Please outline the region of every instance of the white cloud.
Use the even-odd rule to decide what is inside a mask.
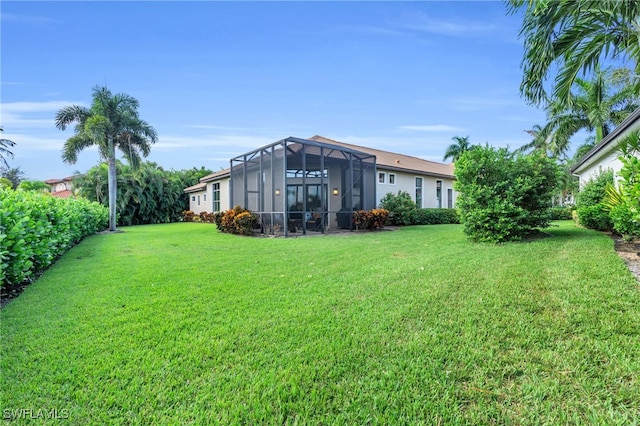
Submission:
[[[493,32],[498,28],[495,25],[487,24],[483,22],[463,21],[455,21],[438,19],[434,19],[422,13],[412,17],[400,26],[406,29],[426,33],[458,37],[472,37]]]
[[[19,128],[55,128],[55,113],[62,108],[71,105],[82,105],[82,102],[62,101],[47,101],[43,102],[8,102],[0,104],[0,121],[5,130],[9,130]]]
[[[434,125],[407,125],[397,127],[401,130],[405,130],[421,132],[461,132],[465,130],[462,128],[448,125],[440,124]]]

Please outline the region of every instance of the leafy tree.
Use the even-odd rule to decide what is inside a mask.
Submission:
[[[116,148],[120,150],[131,166],[137,168],[141,160],[140,154],[145,157],[149,154],[151,145],[157,141],[156,131],[146,122],[139,118],[138,113],[139,102],[134,98],[126,94],[119,94],[113,95],[111,91],[105,87],[96,86],[93,90],[93,101],[90,108],[74,105],[65,107],[59,110],[55,119],[57,128],[64,131],[69,124],[76,123],[75,135],[68,139],[64,145],[62,157],[66,163],[74,164],[80,151],[90,146],[97,146],[101,157],[107,161],[108,169],[109,231],[116,231],[116,197],[117,191]]]
[[[19,167],[14,168],[7,168],[1,169],[0,173],[0,177],[8,179],[12,184],[12,189],[17,188],[21,181],[25,179],[26,176],[24,171]]]
[[[550,220],[550,203],[553,191],[557,184],[558,168],[554,161],[543,156],[515,154],[504,148],[496,149],[487,145],[468,151],[459,158],[455,169],[456,181],[454,185],[459,194],[457,201],[458,212],[466,234],[474,241],[483,241],[500,243],[519,239],[536,228],[547,226]]]
[[[8,179],[4,177],[0,177],[0,188],[11,189],[13,189],[13,183]]]
[[[507,10],[512,13],[522,12],[524,16],[520,32],[520,36],[524,39],[523,78],[520,88],[521,92],[528,101],[539,106],[549,100],[544,85],[554,68],[559,71],[554,80],[553,97],[563,102],[569,100],[571,89],[579,74],[595,69],[603,58],[627,58],[635,63],[635,75],[640,74],[640,33],[637,28],[640,17],[640,1],[604,0],[550,1],[528,0],[507,0]]]
[[[8,149],[15,146],[15,142],[11,141],[12,140],[0,138],[0,162],[2,162],[7,169],[9,166],[6,160],[6,157],[13,158],[14,156],[13,152]],[[0,127],[0,132],[4,132],[4,128]]]
[[[118,161],[116,165],[117,169],[117,184],[119,189],[116,202],[118,225],[127,225],[161,223],[180,221],[183,211],[188,209],[188,195],[183,193],[183,189],[198,182],[200,178],[212,172],[204,168],[175,171],[167,171],[153,162],[142,162],[135,171],[132,167]],[[80,195],[94,201],[106,204],[106,196],[108,185],[108,171],[105,163],[92,168],[73,181]]]
[[[34,180],[32,181],[24,180],[20,182],[17,188],[18,189],[26,191],[49,192],[50,192],[50,188],[45,182],[41,181]]]
[[[444,154],[443,161],[445,161],[450,158],[452,162],[456,162],[461,155],[465,152],[473,148],[473,147],[469,142],[469,136],[463,137],[455,136],[451,139],[455,142],[448,146]]]

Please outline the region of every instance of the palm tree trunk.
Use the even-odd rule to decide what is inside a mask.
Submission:
[[[595,144],[598,144],[604,137],[604,131],[603,126],[596,126]]]
[[[112,137],[109,137],[108,142],[108,193],[109,215],[109,231],[116,231],[116,200],[117,190],[116,167],[116,163],[115,148]]]

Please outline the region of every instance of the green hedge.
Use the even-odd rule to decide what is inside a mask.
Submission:
[[[415,217],[415,225],[448,224],[460,224],[457,209],[429,208],[423,208],[417,210]]]
[[[106,228],[108,220],[108,209],[102,205],[82,199],[59,199],[46,194],[29,191],[16,191],[0,188],[0,279],[2,287],[20,283],[48,267],[58,257],[84,237]]]

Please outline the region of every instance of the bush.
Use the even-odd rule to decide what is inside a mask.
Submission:
[[[612,223],[608,212],[603,207],[600,203],[595,205],[579,207],[577,210],[578,221],[583,227],[601,231],[608,231],[612,230]]]
[[[632,239],[640,236],[640,222],[636,221],[635,218],[634,213],[628,203],[621,203],[611,209],[609,213],[613,228],[615,231],[623,236],[627,239]]]
[[[388,219],[390,225],[411,225],[415,223],[418,209],[417,205],[411,198],[410,194],[405,191],[398,191],[398,194],[387,193],[381,201],[380,203],[380,207],[388,211],[389,215]]]
[[[500,149],[484,146],[465,152],[456,163],[455,172],[456,178],[455,187],[460,194],[457,203],[460,219],[464,226],[464,231],[473,241],[502,242],[518,240],[536,228],[548,226],[550,219],[549,209],[553,191],[558,181],[559,168],[551,159],[535,155],[515,155],[504,148]]]
[[[182,212],[183,218],[183,222],[193,222],[195,215],[194,211],[186,210]]]
[[[43,193],[27,191],[16,191],[0,189],[0,203],[2,207],[0,214],[0,279],[2,286],[19,284],[48,267],[61,255],[83,238],[107,227],[108,219],[108,210],[103,206],[84,199],[59,199]]]
[[[551,220],[571,220],[572,216],[573,206],[557,206],[551,208],[550,212],[551,216]]]
[[[374,209],[370,211],[360,210],[353,212],[353,223],[356,229],[366,229],[370,230],[381,229],[385,226],[389,216],[389,212],[384,209]]]
[[[607,170],[598,174],[586,183],[577,195],[576,201],[578,221],[581,225],[591,229],[603,231],[609,231],[613,230],[613,224],[611,220],[607,209],[603,202],[607,193],[607,187],[614,185],[613,170]]]
[[[219,231],[226,233],[245,235],[252,235],[254,230],[258,225],[258,216],[243,208],[237,206],[232,209],[226,211],[220,214],[217,213],[212,216],[217,226]]]
[[[449,224],[456,224],[460,223],[457,210],[455,209],[429,208],[425,208],[416,210],[415,223],[417,225]]]

